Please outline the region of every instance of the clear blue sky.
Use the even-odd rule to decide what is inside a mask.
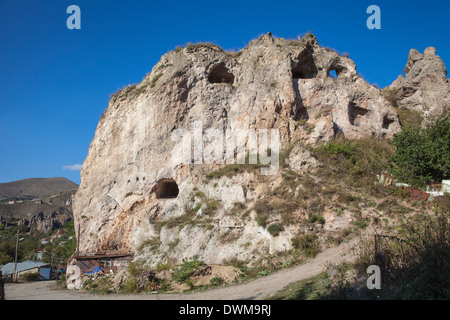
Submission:
[[[357,65],[357,70],[370,82],[383,87],[388,85],[402,73],[410,49],[415,48],[422,52],[427,46],[434,46],[446,65],[450,66],[450,1],[410,1],[400,0],[390,1],[366,0],[346,1],[284,1],[248,1],[244,0],[210,1],[78,0],[0,0],[0,182],[36,177],[51,177],[62,176],[80,184],[79,171],[66,170],[63,166],[81,164],[85,158],[101,113],[107,107],[110,94],[127,85],[140,82],[164,53],[188,42],[211,41],[225,49],[241,49],[251,40],[270,31],[277,37],[292,38],[309,31],[316,35],[320,45],[331,47],[341,52],[348,52]],[[67,8],[71,3],[81,7],[81,30],[70,30],[66,28]],[[381,8],[381,30],[370,30],[366,28],[367,6],[375,4]]]

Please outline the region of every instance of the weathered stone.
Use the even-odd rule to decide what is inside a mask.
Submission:
[[[95,252],[99,250],[121,250],[130,251],[154,264],[170,256],[178,260],[196,255],[208,263],[219,263],[228,258],[251,259],[265,252],[290,249],[290,239],[296,231],[294,227],[288,228],[276,240],[253,220],[243,223],[240,217],[225,216],[235,202],[249,201],[264,193],[263,188],[252,190],[244,189],[253,179],[253,173],[244,172],[237,175],[226,175],[212,183],[206,180],[204,174],[220,168],[217,164],[194,164],[195,158],[186,164],[172,163],[174,154],[182,158],[179,140],[173,140],[174,129],[182,129],[193,133],[195,120],[200,122],[204,133],[211,129],[220,132],[244,130],[277,129],[282,143],[301,143],[306,146],[329,141],[338,133],[350,138],[360,138],[368,135],[389,138],[400,129],[397,113],[377,89],[359,76],[353,61],[332,50],[319,46],[316,38],[310,34],[299,40],[291,41],[274,38],[268,33],[253,41],[239,53],[229,53],[214,45],[208,44],[191,45],[166,53],[140,84],[126,88],[112,96],[108,108],[100,120],[81,171],[81,184],[73,200],[73,207],[76,231],[81,226],[79,245],[81,252]],[[209,215],[209,224],[191,224],[187,218],[197,206],[192,200],[195,193],[202,191],[208,199],[219,201],[221,207]],[[297,170],[317,165],[316,161],[304,150],[296,150],[289,159],[291,166]],[[240,227],[238,237],[232,241],[221,241],[223,222]],[[172,180],[178,190],[173,192],[175,188],[161,185]],[[202,204],[202,216],[211,203]],[[202,142],[187,140],[197,148]],[[337,79],[329,75],[332,69],[337,73]],[[180,222],[173,227],[173,221]]]
[[[298,172],[306,171],[316,167],[320,165],[319,161],[315,158],[311,152],[297,144],[291,151],[289,156],[286,160],[291,170]]]
[[[401,108],[420,112],[425,121],[422,121],[424,125],[432,119],[438,118],[450,108],[450,84],[447,77],[447,70],[444,63],[440,57],[436,55],[436,50],[433,46],[425,49],[424,54],[419,53],[416,49],[411,49],[405,69],[406,77],[401,76],[391,84],[390,88],[398,91],[396,103]]]

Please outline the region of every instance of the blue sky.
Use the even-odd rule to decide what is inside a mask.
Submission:
[[[450,1],[376,1],[301,1],[253,1],[208,1],[70,0],[0,0],[0,183],[34,177],[65,177],[80,184],[78,165],[85,159],[101,113],[107,107],[110,94],[130,84],[139,83],[164,53],[188,42],[211,41],[225,49],[241,49],[251,40],[268,32],[279,37],[294,38],[309,31],[316,35],[320,45],[330,47],[342,52],[348,52],[365,79],[382,87],[387,86],[402,73],[410,49],[415,48],[422,52],[428,46],[436,46],[437,52],[448,66],[450,62]],[[81,8],[81,30],[70,30],[66,27],[67,7],[74,4]],[[381,30],[370,30],[366,27],[367,7],[374,4],[381,8]]]

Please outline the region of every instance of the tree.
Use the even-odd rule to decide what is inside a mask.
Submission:
[[[393,144],[396,148],[393,158],[392,174],[401,182],[410,183],[418,187],[423,187],[432,181],[440,181],[446,178],[450,177],[450,116],[446,115],[432,122],[424,128],[417,128],[409,127],[394,135],[393,140]]]

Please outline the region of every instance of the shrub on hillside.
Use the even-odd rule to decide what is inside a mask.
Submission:
[[[186,282],[191,276],[196,269],[201,266],[205,265],[204,261],[200,261],[195,257],[191,259],[182,259],[183,263],[173,269],[172,278],[175,282],[181,283]]]
[[[392,166],[391,171],[394,176],[402,182],[408,183],[418,187],[423,187],[430,182],[437,181],[450,177],[450,116],[448,115],[431,123],[424,128],[415,127],[406,128],[402,131],[394,135],[392,144],[397,148],[392,157]]]

